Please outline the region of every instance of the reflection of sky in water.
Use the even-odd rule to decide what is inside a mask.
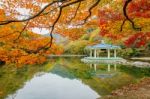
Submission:
[[[48,73],[39,77],[34,77],[31,81],[26,83],[26,85],[15,94],[8,97],[7,99],[12,99],[12,97],[16,97],[13,99],[95,99],[101,96],[99,96],[99,95],[88,86],[83,84],[80,80],[74,79],[72,80],[67,78],[63,78],[55,74]]]
[[[10,96],[5,99],[95,99],[101,96],[103,96],[107,95],[111,93],[111,91],[115,90],[123,86],[127,85],[136,81],[140,78],[142,78],[146,76],[147,75],[148,76],[150,70],[146,68],[147,69],[142,70],[139,68],[124,66],[115,64],[88,64],[80,63],[80,60],[76,60],[72,59],[68,61],[68,59],[64,60],[60,59],[57,64],[55,61],[54,64],[48,64],[44,66],[46,67],[40,67],[39,69],[36,67],[23,70],[19,71],[19,73],[20,73],[23,78],[22,79],[18,79],[19,75],[18,76],[18,71],[16,71],[12,74],[15,74],[10,78],[6,78],[9,77],[9,73],[6,73],[1,81],[6,81],[6,79],[9,83],[2,82],[3,86],[2,84],[2,88],[9,90],[8,91],[4,97],[7,95]],[[30,80],[31,81],[27,81],[24,85],[22,84],[27,80],[23,80],[26,79],[26,73]],[[36,72],[32,73],[33,69],[37,69]],[[20,84],[18,89],[17,85],[15,84]],[[13,92],[11,90],[17,87]],[[35,74],[34,78],[33,74]],[[10,81],[7,80],[10,79]],[[16,82],[13,81],[16,80]],[[24,87],[20,88],[22,86]],[[9,84],[11,83],[12,85]]]

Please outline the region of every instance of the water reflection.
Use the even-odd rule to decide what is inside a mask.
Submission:
[[[90,64],[90,68],[94,68],[95,72],[97,70],[97,66],[101,65],[99,64]],[[111,67],[110,69],[111,65],[112,64],[107,64],[107,71],[110,72],[111,71]],[[113,64],[114,70],[115,72],[117,69],[117,64]]]
[[[101,66],[101,64],[90,64],[90,67],[91,69],[94,69],[96,77],[103,78],[104,79],[104,78],[110,78],[114,76],[117,75],[118,72],[117,72],[117,64],[108,64],[106,66],[107,67],[107,70],[106,70],[102,72],[102,71],[99,72],[99,69],[97,70],[97,67],[100,67]],[[98,71],[98,72],[97,72]]]
[[[80,59],[76,58],[71,58],[67,59],[61,58],[59,59],[58,59],[53,62],[49,62],[46,64],[42,66],[30,66],[20,69],[14,69],[14,67],[10,66],[5,66],[1,68],[0,69],[0,99],[95,99],[101,96],[103,96],[107,95],[111,93],[111,91],[136,81],[146,76],[150,76],[150,69],[142,69],[134,67],[131,67],[114,64],[86,64],[81,62]]]
[[[55,74],[50,73],[46,73],[46,74],[39,77],[35,77],[29,82],[27,82],[23,88],[19,90],[13,95],[11,95],[7,98],[5,99],[95,99],[99,97],[101,97],[87,85],[83,84],[82,81],[75,79],[71,80],[73,79],[64,78]]]

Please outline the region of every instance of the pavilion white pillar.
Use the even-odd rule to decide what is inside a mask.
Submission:
[[[110,72],[110,64],[108,64],[108,72]]]
[[[92,64],[90,64],[90,68],[92,68]]]
[[[115,48],[114,50],[114,55],[115,59],[117,57],[117,53]]]
[[[92,57],[92,48],[90,51],[90,57]]]
[[[108,51],[108,58],[110,58],[110,49],[106,50]]]
[[[97,68],[96,70],[97,65],[95,63],[94,65],[94,69],[96,72]]]
[[[94,56],[96,59],[96,49],[94,49]]]

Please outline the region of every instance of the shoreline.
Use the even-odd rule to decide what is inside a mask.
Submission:
[[[111,95],[108,95],[101,98],[104,99],[150,99],[150,77],[146,78],[145,78],[134,84],[130,84],[126,86],[124,86],[121,88],[114,91],[112,91]]]
[[[141,60],[146,61],[150,61],[150,57],[133,57],[129,59],[136,60]]]

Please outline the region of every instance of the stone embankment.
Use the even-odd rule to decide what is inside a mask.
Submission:
[[[149,68],[150,67],[150,63],[149,62],[135,61],[126,60],[118,62],[118,64],[126,65],[139,67],[143,68],[147,68],[145,67]]]

